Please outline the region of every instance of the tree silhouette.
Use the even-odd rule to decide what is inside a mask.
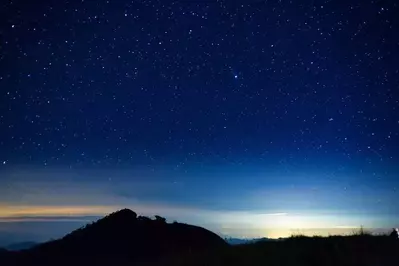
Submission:
[[[393,238],[398,239],[399,235],[398,234],[398,230],[395,228],[394,227],[391,233],[390,232],[390,237]]]

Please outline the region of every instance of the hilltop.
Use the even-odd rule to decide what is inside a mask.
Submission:
[[[153,220],[147,217],[137,215],[134,211],[123,209],[74,231],[60,239],[37,245],[30,249],[25,251],[13,252],[8,254],[7,262],[22,265],[64,265],[94,263],[98,265],[109,265],[106,263],[119,263],[156,260],[165,256],[173,256],[183,254],[189,254],[227,246],[224,240],[217,235],[203,228],[191,225],[179,223],[167,223],[165,219],[159,216]]]

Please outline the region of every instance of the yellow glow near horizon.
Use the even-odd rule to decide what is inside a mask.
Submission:
[[[359,228],[358,226],[344,225],[333,224],[338,222],[336,217],[332,216],[291,214],[282,212],[261,213],[256,213],[236,211],[220,211],[202,210],[191,208],[183,208],[175,206],[152,205],[140,204],[139,205],[130,206],[141,215],[151,216],[157,214],[184,222],[201,226],[220,234],[237,237],[250,238],[266,237],[271,238],[288,237],[294,235],[305,235],[309,236],[318,235],[322,236],[351,234]],[[84,216],[104,216],[124,207],[118,206],[95,206],[91,205],[83,206],[55,206],[43,205],[39,206],[19,205],[9,205],[4,203],[0,205],[0,222],[59,221],[73,221],[74,217],[78,221],[82,222],[86,221]]]
[[[109,206],[14,206],[0,205],[0,218],[8,218],[28,216],[43,216],[41,217],[50,216],[77,216],[100,215],[104,215],[113,212],[121,207]]]

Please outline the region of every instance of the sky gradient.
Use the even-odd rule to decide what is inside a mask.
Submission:
[[[41,241],[58,236],[110,212],[126,207],[145,215],[162,215],[168,219],[201,225],[222,235],[245,237],[281,237],[297,232],[308,234],[343,234],[361,226],[377,231],[399,226],[399,207],[396,203],[399,195],[399,68],[396,60],[399,56],[399,6],[393,1],[220,1],[185,1],[169,3],[162,1],[94,1],[73,0],[56,2],[6,1],[0,6],[0,244],[29,240]]]

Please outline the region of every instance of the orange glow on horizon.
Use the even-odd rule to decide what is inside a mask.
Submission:
[[[52,216],[80,216],[101,215],[105,215],[121,208],[118,206],[18,206],[0,205],[0,218],[9,218],[29,216],[33,217],[37,216],[41,217]]]

